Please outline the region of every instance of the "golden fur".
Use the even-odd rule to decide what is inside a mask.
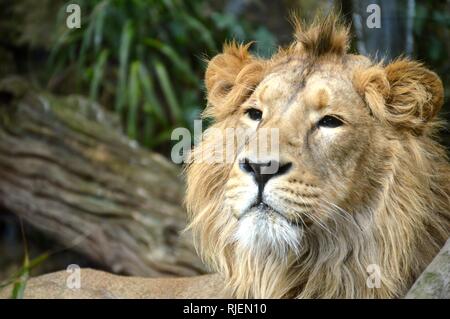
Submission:
[[[248,45],[226,44],[223,52],[209,62],[205,78],[208,100],[205,116],[214,118],[212,129],[224,132],[226,128],[243,128],[256,131],[262,127],[279,128],[280,157],[293,163],[292,169],[286,174],[270,181],[266,196],[281,210],[285,218],[246,217],[244,227],[236,214],[257,186],[239,168],[238,159],[250,152],[244,147],[239,149],[234,163],[208,163],[192,160],[187,166],[187,193],[186,202],[198,250],[206,262],[225,279],[227,291],[236,297],[295,298],[389,298],[402,296],[438,251],[450,234],[450,166],[443,147],[436,140],[436,132],[440,123],[436,116],[443,103],[443,86],[437,75],[419,63],[403,58],[387,64],[371,62],[368,58],[348,53],[348,30],[334,14],[314,22],[308,29],[296,21],[295,41],[287,48],[281,49],[269,61],[254,57],[248,52]],[[317,128],[317,120],[328,113],[344,117],[344,125],[334,129]],[[193,153],[214,153],[215,136],[208,129]],[[369,265],[377,265],[381,273],[380,288],[371,288],[367,285]],[[250,106],[263,111],[263,119],[256,125],[244,113]],[[294,222],[296,226],[287,225],[285,221]],[[248,237],[248,243],[244,244],[241,239]]]

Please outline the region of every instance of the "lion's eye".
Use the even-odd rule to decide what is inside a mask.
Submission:
[[[326,115],[328,116],[325,116],[317,123],[318,127],[324,127],[331,128],[335,128],[340,126],[343,125],[343,121],[338,118],[334,116]]]
[[[255,121],[260,121],[262,118],[262,111],[259,110],[254,108],[251,108],[247,110],[246,113],[250,118],[251,119]]]

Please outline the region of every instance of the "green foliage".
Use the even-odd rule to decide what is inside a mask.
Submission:
[[[9,281],[5,284],[0,284],[0,289],[10,284],[14,283],[11,299],[23,299],[24,293],[28,279],[30,278],[30,274],[31,270],[38,266],[48,258],[48,253],[43,253],[37,257],[30,260],[27,254],[25,255],[24,262],[22,266],[12,277],[11,281]]]
[[[12,275],[9,280],[0,284],[0,289],[3,289],[8,286],[13,285],[11,299],[23,299],[25,289],[32,270],[43,262],[49,257],[49,253],[44,253],[35,258],[31,259],[30,260],[27,241],[26,240],[24,228],[22,220],[20,222],[21,228],[22,238],[24,249],[24,260],[21,268]]]
[[[71,78],[75,84],[70,90],[89,95],[92,100],[96,100],[116,111],[120,116],[129,136],[152,148],[168,142],[172,129],[181,126],[192,129],[193,119],[197,118],[205,103],[202,81],[205,66],[204,59],[218,53],[225,39],[233,38],[239,41],[256,40],[255,50],[258,55],[269,55],[276,46],[275,38],[267,29],[260,27],[255,28],[231,15],[213,10],[205,0],[188,1],[174,0],[80,0],[70,2],[80,4],[82,18],[81,29],[60,28],[50,56],[49,69],[52,79],[69,70],[74,70]],[[65,25],[66,14],[61,12],[56,25]]]

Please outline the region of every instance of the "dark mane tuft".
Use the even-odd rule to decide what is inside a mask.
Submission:
[[[304,23],[295,17],[293,18],[295,27],[295,36],[298,49],[304,52],[313,58],[322,56],[328,54],[342,55],[346,53],[348,49],[349,35],[349,27],[343,23],[342,19],[338,13],[331,12],[324,17],[322,16],[317,17],[309,27],[305,29]]]

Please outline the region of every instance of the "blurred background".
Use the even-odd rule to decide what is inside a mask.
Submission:
[[[421,61],[441,76],[445,87],[446,100],[442,115],[449,120],[450,72],[450,0],[333,1],[327,0],[191,0],[88,0],[84,1],[42,0],[0,0],[0,139],[0,285],[12,282],[24,283],[28,277],[65,268],[72,263],[124,274],[150,276],[191,275],[207,271],[196,258],[192,248],[178,233],[185,225],[182,204],[183,189],[178,167],[172,167],[168,160],[173,143],[170,139],[172,130],[177,127],[193,128],[193,120],[198,118],[205,105],[203,78],[207,59],[219,53],[225,40],[235,39],[240,42],[255,41],[252,50],[257,56],[268,57],[281,45],[285,45],[293,39],[288,14],[295,10],[304,20],[311,20],[318,10],[326,11],[337,5],[352,28],[352,51],[386,60],[405,55]],[[78,4],[81,9],[81,28],[69,29],[66,24],[68,4]],[[370,4],[378,4],[381,9],[381,28],[368,28],[366,22],[371,13],[366,10]],[[448,126],[441,133],[442,142],[450,146]]]

